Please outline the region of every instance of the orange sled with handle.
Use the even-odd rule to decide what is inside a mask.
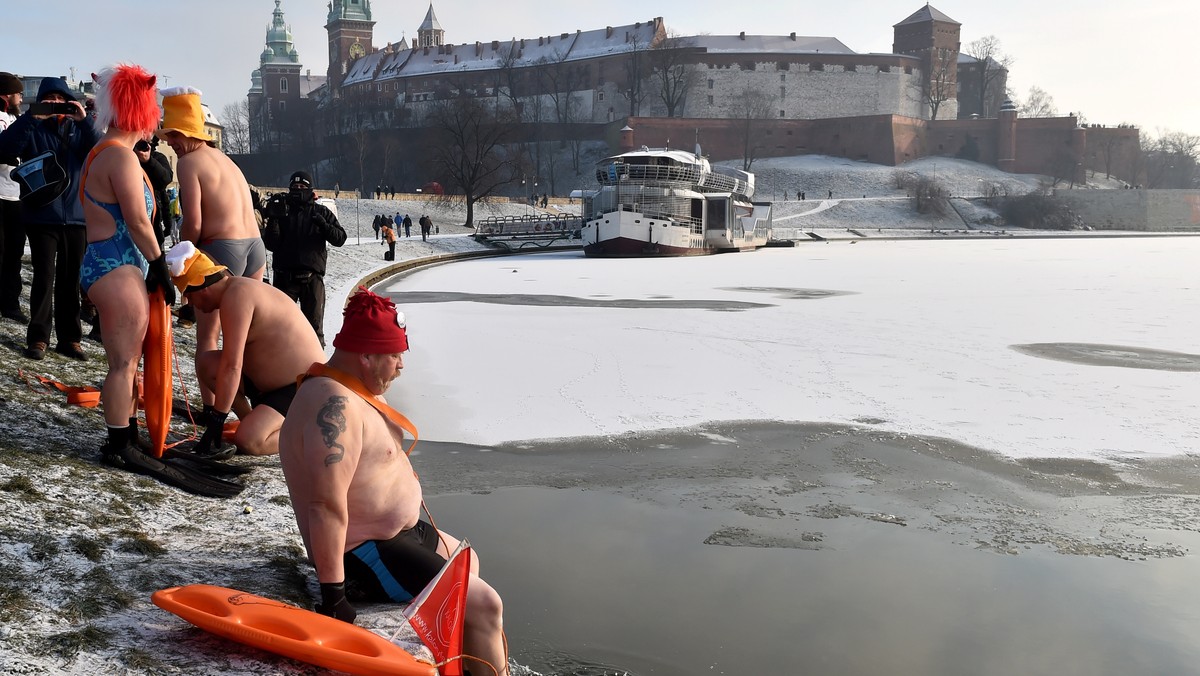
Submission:
[[[152,456],[160,459],[164,453],[172,410],[172,362],[173,340],[170,310],[166,304],[161,290],[156,290],[150,294],[149,311],[149,323],[143,346],[143,401],[147,428],[152,446]]]
[[[224,587],[198,584],[159,590],[152,595],[153,604],[208,632],[251,646],[318,666],[364,676],[438,676],[435,665],[420,661],[400,647],[366,629],[292,605]]]

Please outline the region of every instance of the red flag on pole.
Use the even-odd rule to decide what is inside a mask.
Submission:
[[[431,650],[441,676],[463,676],[462,659],[443,664],[448,659],[461,656],[466,596],[470,572],[470,544],[463,540],[442,569],[412,602],[403,613],[424,644]]]

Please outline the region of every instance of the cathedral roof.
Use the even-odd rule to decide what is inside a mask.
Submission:
[[[294,47],[294,42],[292,34],[284,19],[284,14],[281,8],[281,0],[275,0],[275,9],[273,13],[272,20],[266,31],[266,46],[260,57],[260,64],[265,65],[269,63],[278,64],[299,64],[299,56]]]
[[[370,0],[333,0],[329,5],[329,10],[327,18],[330,22],[341,19],[367,21],[372,21],[372,14],[370,4]]]
[[[914,23],[924,23],[932,21],[951,23],[957,25],[962,25],[956,21],[927,3],[925,6],[918,10],[906,19],[894,25],[894,27]]]

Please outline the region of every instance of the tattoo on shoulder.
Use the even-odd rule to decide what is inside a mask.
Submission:
[[[347,428],[347,422],[345,413],[348,397],[339,395],[330,397],[317,414],[317,424],[321,431],[322,437],[326,446],[334,451],[323,459],[326,466],[342,461],[345,453],[345,448],[339,441],[340,436]]]

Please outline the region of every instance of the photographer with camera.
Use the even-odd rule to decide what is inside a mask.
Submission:
[[[272,284],[299,303],[301,310],[312,326],[323,348],[323,321],[325,302],[324,277],[327,259],[327,243],[340,248],[348,236],[335,215],[329,209],[315,201],[311,176],[306,171],[297,171],[290,177],[288,194],[275,194],[268,200],[264,209],[265,222],[263,241],[272,254]]]
[[[101,136],[92,121],[63,78],[47,77],[41,80],[36,102],[0,135],[0,157],[20,157],[23,162],[18,171],[28,168],[49,180],[21,195],[21,215],[29,242],[33,272],[30,297],[30,321],[27,331],[26,358],[43,360],[51,335],[52,325],[58,337],[57,352],[74,359],[87,359],[81,345],[82,327],[79,315],[81,300],[79,283],[81,266],[87,242],[83,209],[77,190],[84,161]]]
[[[143,170],[149,179],[153,190],[156,207],[152,223],[160,248],[164,245],[166,235],[170,230],[171,223],[169,213],[170,201],[166,190],[175,177],[166,156],[156,150],[160,140],[156,137],[151,137],[150,141],[142,140],[137,142],[133,149]]]
[[[25,324],[30,320],[20,309],[20,296],[23,284],[21,276],[21,262],[26,238],[19,202],[19,186],[10,176],[10,172],[20,161],[15,157],[0,157],[0,248],[0,316]],[[9,127],[21,112],[24,85],[20,79],[11,73],[0,72],[0,134]]]

